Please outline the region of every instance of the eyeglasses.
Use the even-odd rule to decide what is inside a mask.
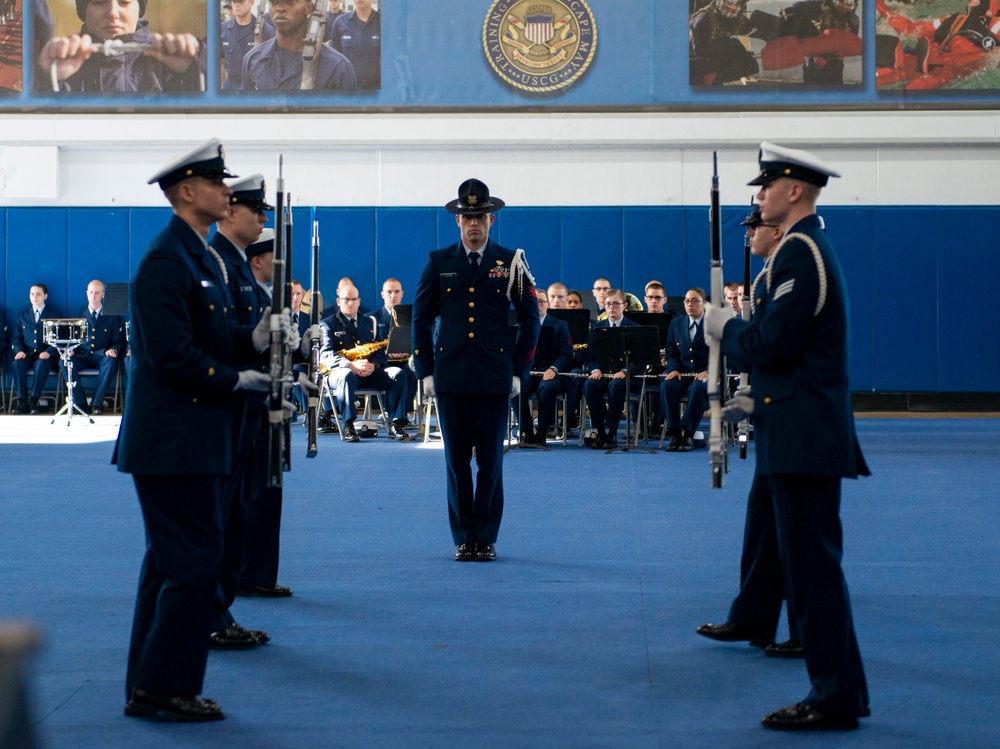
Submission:
[[[666,297],[662,295],[647,295],[644,297],[646,300],[650,300],[654,301],[659,300],[664,300]]]
[[[624,302],[618,301],[605,301],[605,307],[620,307],[624,306]]]
[[[601,291],[610,291],[611,287],[609,286],[601,286],[599,287],[595,286],[592,290],[596,292]]]
[[[339,297],[340,301],[343,301],[351,304],[359,302],[360,298],[358,297]]]
[[[537,301],[538,305],[548,305],[549,303],[548,301],[540,298]]]
[[[705,303],[703,302],[705,301],[699,298],[694,299],[690,299],[684,298],[684,304],[688,304],[692,305]]]

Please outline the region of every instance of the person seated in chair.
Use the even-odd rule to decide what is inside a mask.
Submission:
[[[543,375],[533,375],[522,382],[519,396],[513,400],[519,401],[519,422],[522,442],[545,445],[548,430],[555,420],[557,396],[568,391],[566,379],[556,376],[561,372],[569,371],[573,367],[574,355],[573,345],[568,326],[564,321],[548,315],[548,296],[546,291],[537,288],[538,306],[542,328],[553,328],[555,346],[551,356],[539,360],[537,354],[532,370],[543,371]],[[533,430],[530,403],[530,396],[536,392],[538,399],[538,428]]]
[[[399,328],[400,324],[393,311],[396,306],[401,303],[404,294],[401,282],[396,278],[388,278],[383,282],[381,296],[385,304],[370,315],[376,327],[375,335],[377,341],[389,339],[391,329]],[[401,368],[406,384],[406,389],[404,397],[404,413],[413,411],[417,387],[416,375],[409,365],[410,354],[399,354],[397,359],[390,359],[393,365]],[[403,421],[403,427],[413,426],[404,414]],[[400,334],[398,330],[394,335]]]
[[[666,349],[666,377],[659,389],[661,408],[665,409],[668,431],[673,438],[666,449],[673,452],[679,451],[686,452],[693,450],[693,436],[706,410],[708,401],[707,390],[709,348],[705,340],[703,324],[706,296],[705,291],[699,287],[692,287],[685,293],[684,304],[687,315],[677,315],[671,322]],[[680,403],[683,396],[688,396],[688,405],[683,418],[680,417]]]
[[[624,317],[626,293],[618,289],[610,289],[605,296],[603,304],[607,317],[595,324],[591,329],[587,348],[588,356],[587,360],[591,373],[584,386],[584,397],[591,415],[592,423],[597,432],[597,439],[590,445],[594,449],[604,449],[617,447],[617,432],[623,412],[626,396],[626,373],[623,368],[608,379],[598,367],[595,330],[599,328],[609,328],[634,326],[637,324]],[[607,394],[607,407],[603,401]]]
[[[88,321],[88,338],[71,352],[74,370],[75,386],[73,390],[74,403],[84,411],[88,411],[85,392],[80,375],[82,369],[99,369],[99,374],[94,388],[89,411],[94,415],[102,415],[105,394],[113,382],[126,347],[123,318],[116,315],[104,315],[103,310],[105,287],[103,282],[95,279],[89,283],[87,289],[88,307],[80,316]],[[65,362],[59,362],[66,375]]]
[[[13,361],[14,378],[17,384],[18,407],[15,412],[21,414],[42,414],[38,401],[45,387],[49,373],[59,358],[58,351],[44,341],[42,320],[61,317],[59,313],[47,304],[48,292],[46,285],[38,283],[31,286],[29,294],[30,306],[22,310],[19,314],[16,327],[11,333],[11,347],[14,352]],[[30,366],[33,370],[34,378],[30,397],[27,386],[27,371]]]
[[[390,421],[387,427],[391,439],[404,439],[406,435],[403,428],[405,381],[402,371],[396,367],[387,367],[387,354],[384,348],[357,358],[349,358],[343,354],[361,344],[370,344],[376,342],[371,319],[358,315],[360,300],[357,288],[352,285],[338,286],[337,311],[321,321],[321,362],[331,370],[327,377],[327,384],[333,394],[337,409],[343,419],[343,438],[347,443],[361,440],[353,426],[358,414],[355,405],[355,394],[358,388],[386,391]]]

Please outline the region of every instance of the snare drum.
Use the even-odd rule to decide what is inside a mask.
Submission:
[[[42,320],[44,340],[50,345],[61,345],[78,344],[86,340],[88,335],[88,322],[83,318],[75,319],[50,319]]]

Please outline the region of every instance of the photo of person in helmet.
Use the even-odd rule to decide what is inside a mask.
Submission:
[[[102,0],[75,0],[75,13],[82,25],[75,34],[56,33],[39,52],[35,74],[35,91],[156,93],[165,92],[196,92],[204,89],[204,37],[206,21],[206,0]],[[147,15],[147,9],[159,20],[168,12],[184,29],[154,34]],[[58,29],[63,4],[50,1],[49,6],[55,16]]]
[[[845,31],[858,36],[860,28],[860,19],[858,13],[858,0],[801,0],[781,10],[781,16],[786,22],[785,29],[789,35],[802,39],[820,36],[829,29]],[[809,85],[841,85],[845,84],[844,73],[845,66],[843,57],[836,54],[806,55],[802,66],[803,83]]]

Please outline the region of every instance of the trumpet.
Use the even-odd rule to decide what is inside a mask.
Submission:
[[[379,350],[387,347],[389,343],[389,338],[385,340],[367,343],[358,344],[351,348],[338,351],[336,353],[352,362],[362,359]],[[327,365],[320,363],[319,368],[320,374],[325,377],[332,371]]]

